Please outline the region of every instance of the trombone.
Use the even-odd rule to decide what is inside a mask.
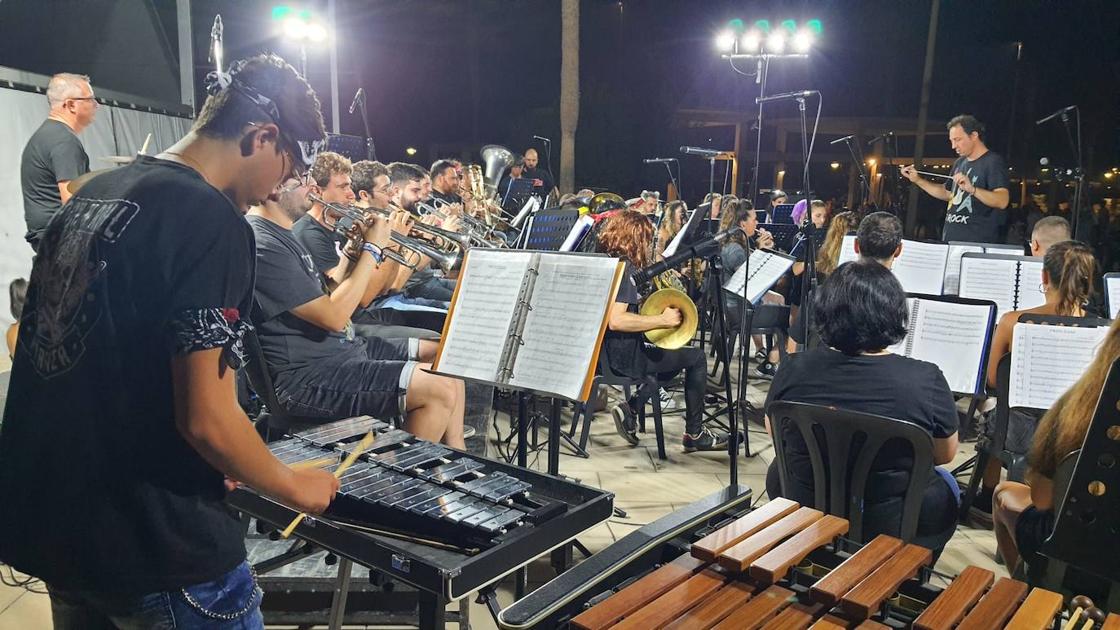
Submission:
[[[421,239],[408,237],[393,230],[390,235],[390,240],[400,246],[421,255],[427,256],[438,264],[445,273],[449,273],[458,268],[461,258],[458,252],[445,251],[429,244]],[[386,219],[391,212],[385,210],[330,203],[313,193],[308,195],[310,201],[321,204],[346,220],[335,222],[334,227],[335,232],[349,239],[351,227],[358,222],[364,223],[369,214],[375,214]],[[417,224],[412,227],[419,231],[426,231],[443,239],[444,235],[452,242],[459,246],[459,241],[453,237],[460,235],[422,224]],[[383,251],[387,257],[408,268],[415,269],[416,265],[412,264],[399,253],[387,249]]]
[[[450,233],[462,236],[466,244],[460,244],[464,247],[473,246],[488,248],[499,247],[488,239],[493,229],[477,218],[464,213],[457,216],[467,231],[463,233],[455,232]],[[442,220],[446,220],[449,216],[437,207],[418,200],[417,206],[428,215],[434,215]],[[452,205],[446,202],[441,202],[445,205]],[[441,200],[433,200],[438,202]]]

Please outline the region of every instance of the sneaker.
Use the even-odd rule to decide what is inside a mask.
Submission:
[[[611,410],[611,413],[617,433],[632,446],[637,446],[639,442],[637,431],[637,425],[632,412],[626,403],[616,404]]]
[[[464,439],[468,439],[473,437],[477,434],[475,427],[470,425],[464,425]]]
[[[753,373],[756,377],[768,380],[772,380],[777,369],[777,366],[773,363],[769,361],[765,361],[758,364]]]
[[[678,411],[683,408],[683,404],[675,399],[663,386],[659,391],[660,404],[662,412],[671,412]]]
[[[710,429],[704,426],[698,434],[694,436],[687,433],[683,434],[683,445],[685,453],[690,453],[698,451],[726,451],[728,447],[729,437],[728,433],[723,431],[714,432]]]
[[[977,494],[969,508],[968,518],[972,525],[977,528],[990,530],[993,529],[994,523],[992,513],[992,491],[988,490],[982,488]]]

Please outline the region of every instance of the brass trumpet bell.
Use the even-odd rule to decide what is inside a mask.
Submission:
[[[620,195],[610,192],[602,192],[594,195],[587,204],[589,214],[598,214],[607,211],[626,207],[625,201]]]
[[[659,315],[668,307],[674,307],[680,310],[682,315],[682,322],[677,328],[652,330],[644,333],[647,339],[657,347],[665,349],[677,349],[689,343],[696,333],[698,326],[698,315],[695,303],[683,291],[668,288],[655,291],[640,305],[640,315]]]

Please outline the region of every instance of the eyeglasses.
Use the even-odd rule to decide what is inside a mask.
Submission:
[[[72,97],[65,100],[78,101],[92,101],[96,106],[97,102],[95,96],[90,96],[86,97]]]

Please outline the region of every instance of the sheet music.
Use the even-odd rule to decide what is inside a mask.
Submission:
[[[964,304],[931,300],[918,300],[920,304],[911,347],[910,357],[934,363],[940,368],[953,392],[970,394],[976,392],[982,379],[981,367],[989,349],[989,332],[994,322],[993,309],[987,305]]]
[[[926,243],[915,241],[903,240],[902,253],[894,260],[892,271],[906,292],[941,295],[942,291],[949,249],[949,245],[938,243]]]
[[[608,308],[613,303],[618,259],[598,256],[576,256],[542,255],[531,304],[522,333],[522,345],[518,352],[509,383],[515,386],[556,394],[574,400],[581,400],[584,384],[599,344],[599,333]]]
[[[1016,325],[1013,334],[1009,400],[1010,407],[1024,407],[1047,409],[1079,379],[1096,353],[1108,331],[1108,327],[1077,327],[1020,323]]]
[[[837,267],[847,262],[853,261],[858,259],[858,255],[855,249],[856,236],[850,234],[844,236],[838,258]]]
[[[504,252],[473,248],[468,255],[466,266],[459,280],[458,293],[447,332],[443,339],[437,369],[443,373],[490,381],[497,380],[503,348],[514,313],[520,288],[533,254],[528,252]]]
[[[1106,296],[1108,301],[1109,315],[1109,319],[1116,319],[1119,311],[1120,313],[1120,276],[1112,276],[1106,275],[1104,279]]]
[[[1041,258],[1029,258],[1020,262],[1019,279],[1019,291],[1017,309],[1021,310],[1033,308],[1045,304],[1045,293],[1041,290],[1043,263]]]
[[[695,230],[697,225],[704,217],[709,212],[710,204],[704,204],[693,210],[682,228],[676,235],[663,251],[662,257],[667,258],[675,253],[686,236]]]
[[[961,269],[961,258],[963,254],[969,252],[980,253],[984,253],[985,249],[982,245],[976,244],[949,242],[949,252],[945,272],[943,293],[947,295],[957,295],[959,290],[959,285]]]
[[[725,285],[724,289],[743,297],[745,292],[751,302],[757,304],[760,298],[793,266],[793,259],[768,250],[756,249],[751,254],[748,261],[739,266]],[[750,278],[745,277],[749,266]]]
[[[966,255],[961,260],[961,265],[959,293],[960,297],[990,300],[997,304],[997,318],[1010,311],[1015,309],[1015,293],[1018,264],[1017,260],[976,257]]]
[[[569,233],[560,247],[558,251],[565,252],[571,252],[575,246],[579,244],[584,236],[594,223],[594,219],[586,214],[578,218],[573,225]]]

